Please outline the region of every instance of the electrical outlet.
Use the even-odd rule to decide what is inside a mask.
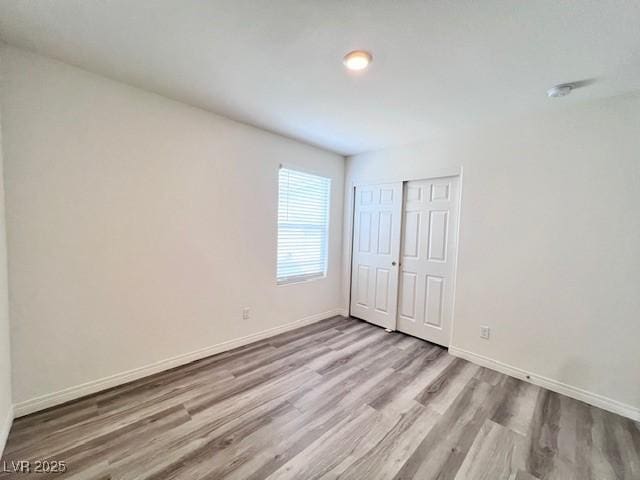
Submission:
[[[489,339],[490,337],[490,330],[489,326],[480,326],[480,337],[484,339]]]
[[[247,320],[250,319],[250,308],[248,307],[244,307],[242,310],[242,316],[243,320]]]

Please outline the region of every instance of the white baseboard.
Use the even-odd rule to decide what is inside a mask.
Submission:
[[[135,380],[204,358],[212,355],[230,350],[260,340],[338,315],[344,315],[344,311],[341,307],[332,310],[313,315],[276,327],[243,337],[224,342],[170,358],[145,366],[123,372],[51,393],[20,402],[14,405],[14,411],[15,417],[19,417],[73,400]]]
[[[6,442],[13,422],[14,416],[14,410],[13,406],[10,406],[8,411],[6,417],[0,426],[0,457],[2,457],[2,454],[6,445]]]
[[[532,373],[524,370],[466,350],[451,346],[448,352],[453,355],[467,360],[478,365],[491,369],[550,390],[584,402],[603,409],[623,416],[635,421],[640,421],[640,408],[635,407],[598,394],[581,389],[556,380]]]

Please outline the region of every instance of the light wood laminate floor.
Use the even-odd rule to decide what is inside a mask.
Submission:
[[[54,459],[66,462],[69,470],[63,475],[2,473],[0,478],[146,479],[151,480],[188,479],[406,479],[573,480],[640,479],[640,426],[630,420],[450,356],[445,349],[399,333],[390,333],[358,320],[336,317],[16,420],[10,434],[4,456],[5,470],[12,460]]]

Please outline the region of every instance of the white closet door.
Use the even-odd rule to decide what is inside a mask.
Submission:
[[[457,238],[458,199],[459,177],[446,177],[445,178],[408,182],[405,187],[403,222],[403,236],[401,252],[400,285],[398,308],[398,330],[444,346],[449,345],[452,316]]]
[[[398,258],[400,249],[402,196],[402,182],[356,187],[355,200],[352,269],[351,315],[389,329],[395,330],[396,326],[398,284]]]

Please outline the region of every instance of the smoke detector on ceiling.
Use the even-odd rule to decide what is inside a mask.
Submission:
[[[552,98],[563,97],[569,95],[574,88],[575,88],[573,84],[563,84],[561,85],[557,85],[549,89],[547,92],[548,97]]]

